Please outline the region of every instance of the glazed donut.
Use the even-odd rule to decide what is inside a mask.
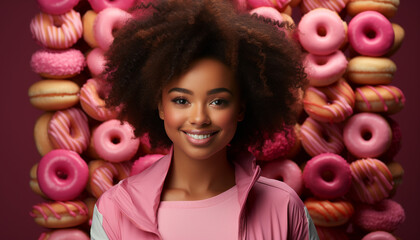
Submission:
[[[389,115],[397,113],[403,109],[405,102],[405,97],[402,91],[398,88],[394,86],[388,85],[383,85],[369,86],[370,85],[361,87],[355,89],[355,110],[361,112],[365,112],[384,113]]]
[[[140,151],[142,155],[154,154],[158,154],[165,155],[169,153],[169,149],[158,146],[159,147],[152,147],[150,141],[149,137],[147,133],[144,134],[144,135],[140,137]]]
[[[392,234],[384,231],[374,231],[369,233],[362,238],[362,240],[397,240]]]
[[[83,29],[81,18],[79,13],[73,10],[71,10],[65,14],[59,15],[50,15],[42,12],[36,15],[32,20],[30,24],[30,29],[34,38],[41,44],[46,47],[54,49],[65,49],[70,47],[78,41],[82,37]]]
[[[72,10],[79,2],[79,0],[37,0],[37,2],[42,12],[49,14],[55,15],[59,15],[64,14]]]
[[[346,70],[348,62],[345,56],[342,51],[338,50],[328,55],[316,55],[308,53],[305,57],[304,62],[305,72],[311,86],[321,87],[322,86],[327,86],[335,82],[342,77]]]
[[[360,158],[363,157],[377,157],[384,153],[387,150],[391,143],[392,135],[391,129],[387,121],[380,115],[372,113],[359,113],[352,116],[345,125],[343,131],[343,135],[344,143],[348,151],[355,156]]]
[[[28,94],[30,99],[30,103],[35,107],[40,110],[49,111],[65,109],[73,106],[79,102],[79,96],[80,88],[77,84],[72,81],[68,80],[40,80],[31,85],[28,90]]]
[[[81,106],[85,113],[94,119],[100,121],[104,121],[114,119],[118,116],[120,108],[110,109],[105,107],[105,102],[104,98],[106,98],[110,89],[108,86],[106,81],[97,78],[93,78],[88,80],[82,87],[80,93],[80,102]]]
[[[83,111],[77,108],[71,108],[55,112],[49,123],[48,130],[48,135],[50,140],[52,144],[55,148],[66,149],[74,151],[80,154],[86,149],[89,143],[90,134],[87,117]]]
[[[390,50],[393,45],[394,39],[394,33],[393,28],[390,22],[381,14],[375,11],[368,11],[357,14],[350,22],[348,29],[348,36],[351,46],[354,50],[362,55],[371,56],[381,56],[385,54]]]
[[[84,68],[86,64],[85,57],[79,50],[74,49],[58,50],[42,49],[37,51],[32,55],[30,64],[34,72],[40,75],[44,78],[61,79],[70,78],[75,76],[79,74]]]
[[[90,171],[89,177],[88,190],[94,197],[98,198],[107,190],[120,181],[128,177],[130,173],[130,169],[128,163],[112,163],[101,160],[94,160],[89,163],[89,173]]]
[[[302,193],[303,187],[302,171],[296,163],[290,160],[286,159],[278,159],[268,162],[262,166],[262,173],[261,175],[268,178],[275,179],[282,181],[292,188],[299,196]]]
[[[389,57],[393,55],[396,51],[397,52],[400,47],[401,46],[405,36],[405,32],[403,28],[399,25],[395,23],[392,23],[392,25],[394,33],[394,44],[385,56]]]
[[[302,0],[300,6],[301,12],[306,13],[317,8],[324,8],[337,12],[341,12],[341,11],[346,5],[349,0],[331,0],[327,1],[323,0]]]
[[[384,199],[388,197],[391,190],[393,186],[393,181],[392,176],[389,170],[386,165],[382,162],[376,159],[366,158],[368,159],[362,159],[351,163],[350,166],[352,177],[352,185],[349,193],[351,198],[357,201],[364,202],[364,203],[373,204]]]
[[[386,164],[392,176],[394,183],[393,187],[390,193],[390,197],[394,196],[398,187],[402,184],[404,174],[404,170],[402,166],[397,162],[393,161]]]
[[[391,83],[394,77],[394,73],[396,72],[397,68],[395,64],[391,59],[387,58],[374,57],[362,56],[358,56],[350,59],[347,69],[347,79],[351,82],[357,84],[370,85],[374,85],[387,84]]]
[[[250,7],[254,9],[256,8],[263,7],[269,7],[282,9],[286,7],[290,2],[292,0],[248,0],[247,2],[249,6]]]
[[[309,116],[315,120],[323,122],[339,122],[343,121],[353,114],[353,108],[355,100],[355,95],[352,89],[344,79],[340,79],[335,83],[326,87],[310,87],[306,89],[305,94],[303,100],[304,110]]]
[[[316,226],[317,234],[318,234],[319,240],[349,240],[348,234],[346,232],[342,227],[324,227]]]
[[[92,76],[95,77],[100,77],[102,73],[105,69],[105,66],[106,62],[104,54],[105,54],[105,51],[100,48],[94,48],[94,49],[90,51],[87,55],[86,59],[87,61],[87,65]]]
[[[382,231],[393,232],[405,219],[405,214],[404,210],[400,204],[390,199],[385,199],[375,204],[361,204],[357,206],[353,221],[358,226],[365,230],[370,231]]]
[[[106,9],[111,8],[116,8],[124,10],[127,10],[133,6],[135,2],[135,0],[88,0],[93,10],[98,13]]]
[[[65,228],[74,227],[79,225],[83,223],[88,220],[87,208],[85,204],[81,201],[68,201],[64,202],[56,201],[58,202],[44,203],[35,205],[30,213],[36,223],[43,227],[50,228]]]
[[[150,154],[143,156],[136,160],[133,165],[131,169],[130,176],[136,175],[136,174],[140,173],[152,165],[164,156],[163,154]]]
[[[112,162],[119,162],[126,161],[132,159],[137,152],[140,142],[139,138],[135,138],[133,128],[127,121],[122,123],[118,120],[113,119],[102,123],[95,129],[93,130],[92,135],[91,143],[94,150],[101,159]]]
[[[38,183],[37,175],[38,163],[37,163],[33,165],[30,171],[30,181],[29,183],[31,188],[33,192],[45,198],[47,198],[47,197],[41,190]]]
[[[304,122],[301,127],[300,132],[300,136],[303,147],[308,154],[313,157],[319,154],[328,152],[331,153],[340,154],[344,150],[344,146],[342,134],[342,131],[338,125],[333,123],[324,123],[313,120],[310,116]]]
[[[259,149],[254,146],[250,146],[247,150],[254,155],[257,160],[262,161],[270,161],[275,159],[284,158],[288,155],[288,153],[292,150],[299,140],[296,133],[295,128],[291,126],[286,126],[283,131],[274,133],[272,140],[268,137],[267,133],[263,144]]]
[[[351,184],[351,173],[349,164],[339,155],[331,153],[324,153],[314,157],[306,163],[303,172],[303,180],[306,188],[307,188],[317,197],[324,199],[334,199],[345,195],[349,191]]]
[[[42,233],[38,239],[39,240],[67,240],[71,239],[84,240],[88,240],[90,239],[86,233],[78,229],[59,229],[54,231],[46,232]]]
[[[123,10],[116,8],[107,8],[99,12],[94,22],[94,28],[93,26],[94,34],[95,38],[100,48],[104,50],[108,50],[114,39],[113,35],[114,31],[120,29],[132,16],[127,12]],[[117,0],[113,2],[118,2]],[[118,1],[121,2],[123,1]]]
[[[350,0],[347,5],[347,12],[350,16],[354,16],[362,12],[367,11],[375,11],[379,12],[388,18],[392,18],[395,14],[397,11],[400,1],[401,0],[368,0],[370,1],[362,0]]]
[[[352,216],[354,212],[353,206],[350,201],[340,200],[335,201],[323,200],[319,200],[312,198],[308,198],[304,203],[313,221],[316,226],[327,227],[331,227],[340,226],[348,222]]]
[[[48,153],[40,160],[37,172],[39,186],[42,192],[51,199],[58,201],[74,200],[83,191],[87,184],[89,171],[86,162],[75,152],[62,149],[56,149]]]
[[[302,17],[298,25],[298,38],[303,48],[309,52],[318,55],[328,55],[338,50],[345,40],[346,34],[343,22],[336,12],[323,8],[318,8],[309,12]]]
[[[95,39],[93,30],[94,22],[96,18],[97,14],[96,12],[92,10],[88,10],[83,16],[82,18],[83,28],[83,37],[85,41],[91,48],[95,48],[99,46],[98,45]]]
[[[37,120],[35,124],[34,131],[34,138],[36,147],[40,155],[43,156],[49,152],[54,149],[48,136],[48,125],[54,113],[50,112],[46,112],[40,116]]]

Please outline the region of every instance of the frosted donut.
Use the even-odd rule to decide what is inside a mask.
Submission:
[[[276,179],[282,181],[292,188],[299,196],[302,193],[303,187],[302,173],[298,165],[294,162],[290,160],[286,159],[277,159],[267,163],[262,166],[262,176],[273,179]]]
[[[357,84],[370,85],[374,85],[387,84],[391,83],[394,77],[394,73],[396,72],[397,68],[395,64],[391,59],[387,58],[374,57],[362,56],[358,56],[350,59],[347,69],[347,79],[351,82]]]
[[[345,195],[350,188],[352,178],[349,164],[339,155],[331,153],[324,153],[314,157],[306,163],[303,172],[303,180],[306,188],[307,188],[317,197],[324,199],[334,199]]]
[[[344,79],[340,79],[335,83],[326,87],[310,87],[306,89],[303,101],[304,110],[309,116],[315,120],[323,122],[339,122],[343,121],[353,114],[353,108],[355,100],[355,95],[352,89]]]
[[[100,12],[99,12],[94,22],[94,35],[99,47],[106,51],[108,50],[114,39],[113,32],[121,28],[132,16],[125,11],[117,8],[107,8]]]
[[[83,240],[88,240],[90,239],[86,233],[78,229],[58,229],[60,230],[55,230],[50,232],[46,232],[42,233],[38,239],[39,240],[68,240],[72,239]]]
[[[251,10],[250,13],[251,15],[255,14],[274,21],[275,22],[281,23],[283,20],[283,18],[280,12],[274,8],[272,7],[264,6],[262,6]],[[271,0],[266,0],[269,1]]]
[[[79,0],[37,0],[37,2],[42,12],[49,14],[57,15],[64,14],[67,12],[71,11],[79,2]]]
[[[98,13],[108,8],[116,8],[124,10],[127,10],[133,6],[135,2],[135,0],[88,0],[93,10]]]
[[[303,13],[308,13],[308,12],[317,8],[324,8],[337,12],[337,13],[342,11],[346,5],[349,0],[327,0],[329,1],[321,0],[302,0],[300,5],[300,9],[301,9]]]
[[[362,12],[367,11],[375,11],[379,12],[388,18],[392,18],[395,14],[397,11],[398,7],[400,3],[400,0],[350,0],[347,5],[347,12],[350,16],[354,16]]]
[[[365,112],[384,113],[389,115],[397,113],[403,109],[405,102],[405,97],[402,91],[398,88],[394,86],[388,85],[384,85],[368,86],[370,85],[361,87],[355,89],[355,100],[356,98],[355,106],[355,110],[361,112]]]
[[[381,14],[375,11],[367,11],[358,14],[350,21],[348,31],[348,36],[351,46],[354,50],[362,55],[371,56],[381,56],[385,54],[390,50],[393,45],[394,39],[394,33],[393,28],[391,24],[388,19]]]
[[[304,49],[311,53],[319,55],[327,55],[337,51],[346,39],[346,34],[343,22],[336,12],[323,8],[319,8],[311,11],[304,15],[298,25],[298,37],[301,44]]]
[[[362,238],[362,240],[397,240],[392,234],[384,231],[374,231],[369,233]]]
[[[309,85],[318,87],[323,86],[327,86],[335,82],[341,78],[345,72],[347,67],[348,62],[345,56],[342,51],[338,50],[328,55],[316,55],[308,53],[305,57],[304,62],[305,72],[309,81]]]
[[[32,55],[31,60],[31,66],[33,71],[38,74],[45,78],[61,79],[74,77],[82,71],[86,65],[85,57],[80,51],[75,49],[57,50],[42,49],[37,51]]]
[[[66,149],[74,151],[80,154],[87,148],[90,138],[90,134],[87,117],[83,111],[77,108],[70,108],[65,110],[55,112],[50,122],[48,128],[48,135],[50,140],[52,144],[55,148]]]
[[[83,16],[82,18],[83,28],[83,37],[84,39],[92,49],[98,47],[98,45],[94,36],[93,28],[95,19],[96,19],[97,14],[96,12],[92,10],[88,10]]]
[[[35,107],[41,110],[48,111],[65,109],[73,106],[79,102],[79,96],[80,88],[75,82],[68,80],[40,80],[31,85],[28,90],[28,94],[30,99],[30,103]]]
[[[277,8],[281,9],[285,7],[289,4],[291,0],[249,0],[247,1],[248,5],[252,8],[267,7]]]
[[[335,201],[323,200],[319,200],[312,198],[308,198],[304,203],[313,221],[316,226],[327,227],[341,226],[342,225],[349,221],[352,216],[354,212],[353,206],[350,202],[342,200]]]
[[[300,136],[303,147],[308,154],[313,157],[319,154],[328,152],[331,153],[340,154],[344,150],[344,146],[341,128],[337,124],[331,123],[324,123],[316,121],[309,117],[304,121],[301,127],[300,132]]]
[[[74,200],[85,188],[88,180],[88,167],[85,161],[76,153],[72,151],[61,149],[57,149],[48,153],[40,160],[37,172],[39,186],[43,193],[51,199],[59,201]]]
[[[100,77],[105,68],[106,61],[104,55],[105,51],[100,48],[94,48],[93,50],[88,53],[86,58],[88,67],[92,76],[95,77]]]
[[[349,193],[351,198],[357,201],[364,202],[364,203],[373,204],[384,199],[388,197],[391,190],[393,186],[393,181],[392,176],[389,170],[386,165],[382,162],[376,159],[366,158],[368,159],[362,159],[351,163],[350,167],[352,175],[352,185]]]
[[[400,204],[390,199],[385,199],[373,205],[369,204],[360,204],[356,209],[354,216],[354,223],[358,226],[365,230],[370,231],[383,231],[392,232],[397,229],[400,224],[404,222],[405,218],[405,214],[404,210]]]
[[[133,127],[127,122],[122,123],[118,120],[113,119],[108,121],[104,122],[95,129],[92,134],[92,145],[95,151],[101,159],[106,160],[112,162],[119,162],[126,161],[132,159],[137,152],[139,146],[140,140],[134,136]]]
[[[97,78],[93,78],[88,80],[82,87],[80,93],[80,103],[82,108],[85,112],[87,114],[94,119],[101,121],[105,121],[110,119],[114,119],[118,116],[120,108],[112,109],[106,108],[104,98],[106,98],[110,89],[105,81]]]
[[[143,171],[152,165],[164,156],[163,154],[150,154],[143,156],[136,160],[133,165],[131,169],[130,176],[136,175],[137,174]]]
[[[94,197],[98,198],[107,190],[120,181],[128,177],[130,173],[130,169],[127,163],[121,164],[123,163],[112,163],[101,160],[96,160],[89,162],[89,179],[88,190]]]
[[[404,170],[400,163],[393,161],[386,164],[392,176],[394,183],[393,187],[390,193],[390,197],[394,196],[398,187],[402,184],[404,174]]]
[[[54,149],[48,136],[48,126],[53,114],[52,112],[46,112],[40,116],[37,120],[35,124],[34,131],[34,138],[36,147],[40,155],[43,156],[50,151]]]
[[[344,143],[348,151],[355,156],[360,158],[363,157],[377,157],[384,153],[388,148],[390,146],[392,135],[391,129],[387,121],[380,115],[372,113],[359,113],[352,116],[345,125],[343,131],[343,135]]]
[[[43,13],[37,14],[32,20],[30,24],[30,28],[33,36],[36,40],[44,46],[49,48],[56,49],[65,49],[70,47],[78,41],[82,37],[83,29],[81,18],[79,13],[73,10],[71,10],[65,14],[59,15],[51,15]]]
[[[44,203],[34,205],[32,210],[30,213],[36,223],[43,227],[50,228],[65,228],[74,227],[79,225],[83,223],[88,220],[87,208],[85,204],[81,201],[68,201],[64,202],[56,201],[58,202]]]

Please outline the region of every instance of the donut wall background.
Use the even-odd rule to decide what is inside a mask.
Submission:
[[[0,98],[1,114],[1,129],[2,135],[0,146],[0,156],[3,172],[0,176],[1,196],[1,218],[0,223],[2,227],[1,234],[3,239],[35,239],[45,230],[36,224],[29,215],[33,205],[42,202],[42,198],[32,192],[29,186],[29,171],[33,165],[41,159],[33,141],[33,131],[36,120],[44,112],[34,108],[29,102],[27,94],[28,88],[41,78],[32,71],[29,64],[32,54],[40,48],[32,38],[29,28],[29,24],[32,18],[40,11],[35,0],[17,0],[15,1],[1,1],[0,6],[3,11],[1,24],[3,31],[1,40],[1,64],[2,82]],[[400,112],[392,116],[400,125],[402,133],[402,148],[394,159],[402,165],[405,171],[403,182],[399,187],[393,199],[404,207],[406,214],[406,220],[394,234],[403,239],[412,239],[420,234],[420,230],[415,224],[419,214],[420,190],[418,186],[420,182],[420,150],[419,145],[420,125],[420,113],[418,105],[420,101],[420,84],[418,80],[418,66],[420,62],[416,59],[420,53],[420,35],[419,31],[420,17],[417,13],[420,3],[402,0],[396,15],[391,21],[397,23],[403,27],[406,35],[401,48],[392,57],[398,68],[392,85],[399,87],[404,93],[407,99],[404,109]]]

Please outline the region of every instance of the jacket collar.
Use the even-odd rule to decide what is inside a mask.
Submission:
[[[138,174],[123,181],[116,190],[115,199],[117,205],[121,210],[136,226],[144,231],[151,232],[159,235],[157,227],[157,213],[164,182],[170,167],[173,153],[173,148],[171,148],[170,153],[159,160],[151,167]],[[236,154],[233,160],[235,167],[235,176],[238,192],[238,196],[241,212],[240,217],[242,216],[248,194],[254,184],[260,176],[260,168],[256,165],[255,158],[248,152]]]

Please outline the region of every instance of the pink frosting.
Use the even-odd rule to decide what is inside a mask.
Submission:
[[[31,66],[34,72],[41,74],[46,74],[52,76],[56,76],[57,78],[61,78],[61,76],[69,76],[79,74],[83,70],[86,65],[85,57],[81,51],[75,49],[57,50],[44,49],[36,51],[32,56],[31,59]]]
[[[399,111],[404,105],[406,100],[404,95],[402,91],[398,88],[394,86],[386,85],[382,85],[372,86],[368,85],[361,88],[358,88],[355,90],[360,96],[363,100],[364,104],[366,105],[367,111],[374,111],[372,105],[368,99],[365,95],[363,90],[361,89],[363,88],[367,88],[374,92],[377,97],[382,105],[382,109],[380,110],[375,110],[375,112],[379,111],[389,113],[388,103],[387,101],[378,90],[380,88],[384,89],[391,94],[393,98],[393,102],[398,103],[400,107],[392,112],[392,113],[396,113],[396,111]],[[397,91],[400,95],[400,97],[396,94],[393,90]]]
[[[67,240],[71,239],[84,240],[88,240],[90,239],[86,233],[78,229],[58,229],[60,230],[55,230],[48,233],[42,233],[38,240]]]
[[[248,5],[252,8],[266,7],[281,8],[279,9],[283,8],[289,4],[291,0],[248,0]]]
[[[281,15],[279,11],[272,7],[259,7],[250,11],[250,15],[255,14],[262,16],[266,18],[272,19],[274,21],[278,21],[280,24],[283,20],[283,18]]]
[[[36,205],[33,206],[33,210],[35,210],[39,212],[46,222],[47,218],[48,219],[49,215],[44,211],[42,207],[46,207],[51,213],[55,218],[60,220],[62,218],[60,214],[53,209],[52,205],[53,203],[58,204],[64,207],[69,215],[75,217],[79,214],[84,216],[88,214],[87,206],[82,202],[77,202],[80,203],[84,206],[80,208],[79,204],[70,201],[66,202],[56,201],[58,202],[47,203],[43,203]],[[70,209],[68,205],[71,205],[77,208],[78,213],[74,212]],[[37,216],[34,212],[30,212],[31,217],[35,217]]]
[[[136,0],[88,0],[93,10],[98,13],[102,11],[107,8],[118,8],[123,10],[127,10],[134,5],[135,1]]]
[[[88,68],[89,68],[91,74],[95,77],[99,76],[104,71],[106,62],[104,55],[104,53],[105,51],[100,48],[96,48],[89,52],[86,58]]]
[[[55,15],[63,14],[73,9],[79,2],[79,0],[37,0],[39,6],[42,12]]]
[[[303,12],[306,13],[314,9],[319,8],[324,8],[338,12],[340,12],[346,5],[349,0],[302,0],[300,5]]]
[[[355,156],[360,158],[363,157],[377,157],[384,153],[388,148],[390,146],[392,134],[390,127],[386,120],[380,115],[372,113],[358,113],[351,117],[346,124],[343,130],[343,139],[348,151]]]
[[[37,175],[39,186],[43,193],[50,198],[54,200],[61,201],[73,200],[83,191],[87,184],[89,172],[86,162],[75,152],[62,149],[57,149],[49,152],[41,159],[37,171]]]
[[[120,162],[129,160],[136,154],[139,147],[140,140],[134,136],[133,127],[127,122],[123,122],[123,124],[118,120],[113,119],[105,122],[100,125],[93,131],[92,138],[94,148],[97,154],[103,159],[112,162]]]
[[[359,53],[363,55],[370,56],[381,56],[387,53],[389,49],[393,46],[394,38],[394,33],[392,25],[388,19],[380,13],[375,11],[365,11],[358,14],[350,21],[348,29],[348,35],[349,41],[353,49]]]
[[[397,240],[391,233],[383,231],[374,231],[369,233],[362,238],[362,240]]]
[[[135,161],[132,167],[130,175],[131,176],[135,175],[141,172],[149,167],[154,163],[163,157],[165,155],[159,154],[149,154],[139,158],[139,159]]]
[[[262,176],[269,178],[280,180],[284,182],[288,185],[299,195],[301,194],[303,189],[303,185],[302,172],[299,167],[296,163],[287,159],[282,160],[274,160],[267,163],[262,166]]]
[[[303,180],[306,187],[317,197],[324,199],[332,199],[344,196],[349,190],[351,186],[351,175],[350,166],[347,161],[337,154],[329,153],[324,153],[314,157],[306,163],[303,173]]]

